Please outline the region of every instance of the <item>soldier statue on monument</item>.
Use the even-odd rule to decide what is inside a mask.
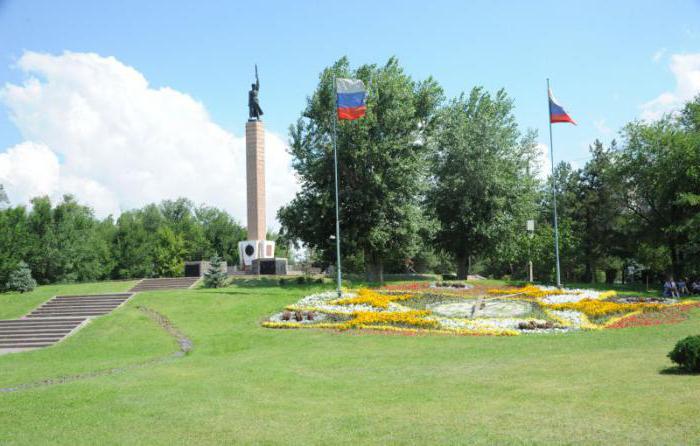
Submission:
[[[258,75],[257,65],[255,65],[255,74],[256,82],[253,84],[251,84],[251,89],[249,92],[249,98],[248,102],[249,110],[249,120],[260,120],[263,113],[259,103],[258,94],[260,86]]]

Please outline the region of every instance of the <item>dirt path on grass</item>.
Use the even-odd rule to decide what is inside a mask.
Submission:
[[[171,322],[168,318],[152,309],[142,306],[137,306],[138,309],[144,313],[172,337],[177,341],[179,347],[177,351],[167,356],[155,358],[126,366],[94,371],[54,378],[47,379],[18,385],[12,387],[0,388],[0,393],[9,392],[13,392],[67,383],[122,373],[172,361],[178,358],[185,356],[193,350],[193,344],[191,340]]]

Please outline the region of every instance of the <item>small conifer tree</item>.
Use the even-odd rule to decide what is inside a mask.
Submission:
[[[204,274],[204,280],[203,284],[205,288],[217,288],[225,286],[227,278],[227,273],[223,265],[223,260],[217,253],[211,257],[209,269]]]
[[[32,277],[30,267],[24,262],[21,260],[16,269],[10,273],[9,279],[6,285],[6,289],[14,291],[18,291],[22,293],[31,291],[36,287],[37,283]]]

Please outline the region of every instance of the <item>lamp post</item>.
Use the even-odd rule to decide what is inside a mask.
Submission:
[[[531,259],[531,243],[534,236],[535,224],[535,220],[529,219],[526,224],[526,228],[528,232],[529,237],[528,246],[528,265],[529,279],[529,283],[533,283],[533,263]]]

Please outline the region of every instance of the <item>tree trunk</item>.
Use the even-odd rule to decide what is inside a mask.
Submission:
[[[382,259],[378,256],[365,253],[365,263],[366,277],[368,282],[377,282],[381,284],[385,283],[384,282],[383,277],[383,263]]]
[[[591,262],[586,262],[584,276],[584,282],[593,283],[595,283],[595,275],[593,266]]]
[[[675,280],[677,280],[682,277],[683,271],[682,263],[679,257],[679,254],[675,243],[671,242],[669,245],[670,254],[671,258],[671,262],[673,275]]]
[[[460,255],[456,257],[457,275],[457,280],[466,280],[468,275],[468,255]]]
[[[617,275],[617,270],[615,269],[606,269],[605,271],[606,283],[609,284],[614,284],[615,279]]]

